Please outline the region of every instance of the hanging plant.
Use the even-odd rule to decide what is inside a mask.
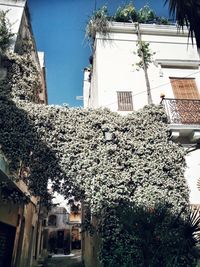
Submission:
[[[91,40],[93,44],[97,32],[105,36],[108,34],[109,30],[109,19],[107,6],[102,6],[101,8],[94,12],[90,19],[89,20],[86,27],[86,31],[85,35],[87,39]]]

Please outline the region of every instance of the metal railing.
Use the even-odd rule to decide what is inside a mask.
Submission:
[[[166,98],[162,98],[161,102],[164,106],[168,116],[169,120],[170,123],[177,124],[196,124],[194,125],[200,124],[200,100],[192,99],[178,99]]]

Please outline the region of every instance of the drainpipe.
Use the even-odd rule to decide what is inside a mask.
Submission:
[[[147,66],[144,59],[144,54],[142,50],[142,46],[141,44],[142,40],[141,36],[140,27],[139,23],[136,23],[137,33],[138,37],[139,47],[141,55],[142,63],[145,76],[146,85],[147,89],[147,96],[148,104],[152,104],[153,103],[152,98],[150,84],[147,70]]]

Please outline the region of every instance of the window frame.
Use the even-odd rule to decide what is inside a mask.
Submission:
[[[117,91],[117,99],[118,107],[118,111],[133,111],[133,102],[132,91]]]

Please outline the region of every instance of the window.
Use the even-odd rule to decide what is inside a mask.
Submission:
[[[48,219],[48,226],[56,226],[56,225],[57,221],[56,223],[57,219],[57,216],[55,215],[50,215]]]
[[[178,99],[200,99],[200,97],[195,80],[194,78],[170,78],[170,80],[174,94],[175,98]]]
[[[133,92],[127,91],[120,91],[122,92],[117,92],[118,104],[118,110],[121,111],[133,111],[132,93]]]
[[[172,113],[176,115],[176,119],[178,123],[185,124],[197,124],[199,121],[200,101],[199,102],[200,97],[196,83],[194,78],[170,78],[170,80],[172,87],[174,93],[175,99],[172,104]]]

